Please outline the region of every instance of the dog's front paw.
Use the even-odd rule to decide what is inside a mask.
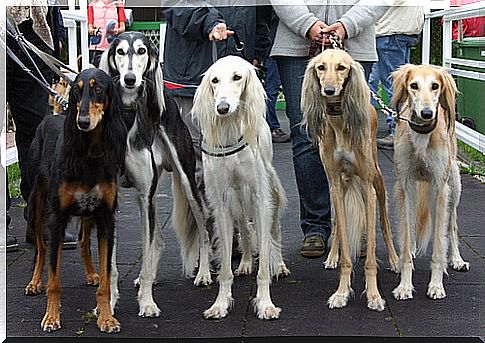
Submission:
[[[282,263],[278,266],[277,273],[277,277],[285,277],[289,275],[290,274],[290,270],[288,269],[284,263]]]
[[[41,293],[42,291],[42,287],[41,282],[35,283],[31,282],[26,286],[25,290],[25,294],[28,295],[37,295]]]
[[[396,300],[405,300],[412,299],[413,297],[413,287],[412,285],[408,286],[400,285],[394,289],[393,292],[392,292]]]
[[[254,298],[253,301],[254,310],[256,314],[259,319],[267,320],[278,319],[281,312],[281,308],[276,307],[272,302],[271,299],[261,300],[263,299]]]
[[[157,305],[152,299],[151,301],[141,302],[140,301],[139,307],[139,311],[138,316],[143,317],[157,317],[159,316],[161,311],[160,310]]]
[[[469,262],[465,262],[464,260],[460,259],[453,261],[451,263],[452,268],[457,271],[464,272],[465,272],[469,271],[470,267],[470,266]]]
[[[237,276],[247,275],[251,275],[252,273],[252,261],[244,261],[242,259],[238,267],[235,271],[234,274]]]
[[[98,273],[93,273],[91,274],[87,274],[86,277],[86,283],[87,285],[98,286],[100,278]]]
[[[46,313],[41,323],[41,328],[42,326],[43,331],[48,332],[55,331],[61,328],[60,321],[60,316],[59,312],[55,313],[51,313],[47,312]]]
[[[200,273],[199,275],[199,272],[194,280],[194,285],[197,287],[204,287],[208,286],[213,283],[210,272],[205,274]]]
[[[430,283],[428,287],[428,289],[427,294],[429,298],[434,299],[441,299],[446,297],[446,294],[444,288],[442,284],[432,284]]]
[[[330,309],[338,308],[342,308],[346,306],[348,301],[349,295],[349,293],[342,293],[336,292],[328,299],[327,303]]]
[[[386,303],[384,299],[383,300],[380,296],[372,299],[368,299],[367,306],[369,309],[377,311],[383,311]]]
[[[338,265],[338,257],[336,258],[332,257],[329,255],[327,259],[324,263],[325,270],[326,269],[336,269]]]
[[[112,316],[109,316],[105,317],[99,316],[97,322],[97,324],[101,332],[112,333],[116,333],[120,332],[121,326],[118,320]]]
[[[228,313],[228,307],[224,308],[220,306],[217,306],[213,305],[212,307],[205,311],[204,312],[204,317],[207,319],[220,319],[226,317]]]

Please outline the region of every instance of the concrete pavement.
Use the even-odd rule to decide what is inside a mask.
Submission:
[[[485,240],[484,223],[485,185],[468,175],[462,175],[463,191],[458,216],[462,257],[472,265],[468,273],[457,272],[449,268],[444,280],[447,297],[442,300],[431,300],[425,295],[429,280],[430,248],[424,258],[416,260],[413,279],[416,292],[412,300],[397,302],[390,293],[399,282],[399,277],[388,269],[387,255],[379,228],[377,254],[379,261],[378,286],[387,303],[384,312],[367,310],[364,288],[363,259],[355,267],[351,285],[356,293],[345,308],[330,310],[325,303],[338,286],[338,270],[325,270],[322,265],[325,258],[305,259],[299,255],[302,238],[299,222],[299,204],[291,156],[291,143],[274,144],[274,164],[286,191],[289,202],[282,219],[284,258],[292,274],[273,282],[271,289],[273,302],[283,309],[279,320],[261,321],[254,314],[251,304],[257,290],[255,276],[235,277],[233,288],[234,307],[226,318],[219,320],[204,320],[202,312],[214,302],[217,292],[217,283],[207,288],[194,288],[192,281],[183,277],[178,245],[169,222],[172,202],[169,178],[163,179],[157,195],[159,221],[164,228],[165,246],[157,276],[158,283],[154,288],[154,297],[162,312],[159,318],[138,318],[137,290],[132,283],[138,275],[141,263],[141,234],[134,190],[123,190],[117,217],[118,243],[118,262],[120,274],[120,296],[116,316],[122,326],[121,333],[111,336],[100,332],[89,311],[95,307],[96,288],[85,285],[79,249],[62,252],[62,329],[50,334],[42,332],[40,325],[45,309],[46,301],[45,294],[34,297],[24,296],[24,287],[30,281],[35,249],[24,242],[25,224],[22,215],[22,200],[16,199],[9,213],[12,217],[12,232],[19,238],[20,251],[7,254],[7,337],[26,336],[31,337],[192,338],[212,338],[227,337],[238,338],[271,337],[276,338],[334,336],[411,337],[428,337],[455,337],[461,343],[464,337],[485,337],[485,281]],[[379,151],[379,164],[382,170],[388,194],[391,222],[395,237],[397,229],[395,207],[392,201],[392,187],[395,181],[392,151]],[[282,111],[277,114],[288,133],[288,124]],[[92,252],[96,260],[96,240],[94,235]],[[386,134],[381,128],[379,136]],[[384,127],[382,117],[379,126]],[[72,225],[69,230],[75,233]]]

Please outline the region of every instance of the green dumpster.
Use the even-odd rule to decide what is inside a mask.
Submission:
[[[458,89],[460,93],[457,97],[457,110],[458,120],[467,126],[485,135],[485,81],[478,80],[457,76],[456,79]],[[469,37],[461,41],[453,42],[454,57],[462,59],[468,59],[478,61],[485,61],[485,37]],[[463,70],[485,72],[485,69],[458,65],[454,67]]]

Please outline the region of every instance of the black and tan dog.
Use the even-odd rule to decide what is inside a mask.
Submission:
[[[44,331],[52,331],[60,328],[60,304],[61,288],[60,275],[62,242],[68,222],[72,216],[81,216],[81,246],[89,241],[90,228],[95,224],[98,232],[99,266],[99,278],[97,275],[89,253],[82,249],[88,281],[91,277],[93,283],[99,283],[97,295],[98,326],[102,332],[119,332],[120,324],[111,314],[115,304],[110,304],[111,289],[110,282],[111,267],[110,262],[114,247],[114,213],[117,202],[117,180],[124,167],[124,161],[126,145],[126,130],[122,117],[122,106],[117,87],[106,73],[98,69],[89,69],[80,73],[76,78],[69,94],[69,107],[65,114],[46,117],[39,126],[30,150],[29,171],[33,183],[29,203],[29,215],[28,224],[35,230],[37,251],[34,273],[32,279],[26,288],[26,294],[31,295],[39,294],[41,290],[41,281],[46,250],[43,234],[47,235],[50,249],[50,255],[47,290],[47,309],[41,324]]]

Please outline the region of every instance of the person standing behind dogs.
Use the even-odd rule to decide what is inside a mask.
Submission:
[[[91,63],[98,68],[101,55],[107,49],[114,38],[125,31],[125,25],[126,17],[123,3],[119,0],[93,0],[88,6],[88,34],[92,37],[90,38],[89,53],[90,63]]]
[[[201,153],[199,144],[200,136],[200,128],[193,120],[190,113],[196,89],[202,79],[203,74],[216,59],[229,55],[237,55],[246,59],[254,64],[253,60],[262,61],[268,55],[271,42],[269,36],[269,25],[271,13],[269,6],[244,6],[244,1],[235,0],[234,7],[224,6],[216,7],[219,3],[223,5],[228,1],[214,0],[212,1],[177,1],[177,5],[166,9],[164,13],[167,23],[164,52],[164,74],[165,90],[173,95],[181,112],[183,120],[189,129],[197,158],[196,176],[198,185],[203,188],[202,178]],[[241,52],[236,49],[236,41],[232,37],[235,33],[244,44],[244,48]],[[213,42],[217,42],[214,50]]]
[[[29,75],[8,55],[6,61],[6,100],[8,104],[16,126],[15,138],[18,155],[18,160],[21,176],[20,188],[23,199],[28,202],[31,188],[28,171],[29,148],[34,137],[38,126],[42,120],[50,111],[48,100],[48,92]],[[17,27],[23,37],[41,50],[58,58],[60,49],[59,39],[62,34],[59,8],[48,6],[47,0],[36,0],[31,2],[33,6],[6,6],[7,16]],[[7,45],[18,58],[38,77],[35,67],[12,36],[7,35]],[[37,55],[31,53],[34,63],[48,82],[54,78],[54,74]],[[66,231],[64,248],[76,248],[76,238]],[[35,244],[35,235],[33,231],[26,231],[26,243]],[[12,236],[8,239],[13,243]],[[25,218],[27,212],[25,208],[24,213]]]
[[[321,32],[327,33],[334,32],[344,41],[348,53],[357,61],[361,63],[368,77],[373,62],[377,60],[375,49],[374,24],[388,8],[383,6],[374,7],[363,4],[356,0],[347,1],[348,5],[307,5],[310,1],[294,1],[295,6],[277,6],[278,0],[271,0],[276,13],[280,19],[271,53],[271,57],[278,63],[286,104],[286,112],[290,122],[294,168],[300,200],[300,223],[304,236],[303,244],[300,252],[303,257],[321,257],[325,252],[326,244],[331,232],[331,207],[328,181],[317,149],[301,126],[302,114],[300,104],[302,81],[309,58],[311,41],[318,40]]]
[[[411,47],[417,44],[419,40],[419,36],[422,30],[424,21],[424,10],[423,6],[407,6],[410,0],[397,0],[393,7],[389,9],[377,23],[375,27],[376,33],[376,46],[378,57],[378,61],[373,65],[371,74],[368,82],[371,89],[376,93],[380,82],[389,100],[393,95],[390,74],[402,65],[410,63],[410,59]],[[386,120],[388,127],[389,135],[383,138],[377,139],[377,145],[381,148],[393,148],[394,136],[396,132],[396,125],[393,116],[389,114]]]

